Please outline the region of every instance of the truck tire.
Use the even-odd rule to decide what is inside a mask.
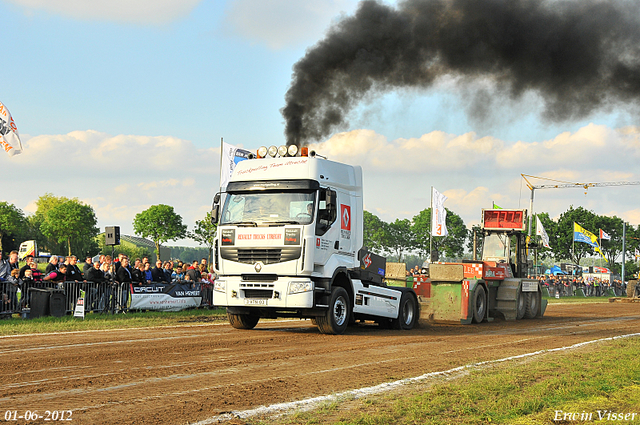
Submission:
[[[484,289],[481,285],[477,285],[474,291],[472,300],[473,318],[473,323],[481,323],[484,319],[486,313],[487,301],[486,297],[486,293]]]
[[[256,315],[246,314],[235,314],[227,313],[229,322],[234,328],[239,329],[253,329],[257,324],[261,316]]]
[[[519,287],[517,291],[516,298],[516,319],[519,320],[523,318],[524,318],[526,310],[526,299],[525,295],[522,291],[522,287]]]
[[[350,309],[349,298],[345,289],[341,287],[332,287],[329,309],[326,311],[325,315],[316,317],[316,322],[321,333],[326,334],[331,334],[336,335],[344,333],[349,323]]]
[[[413,328],[418,318],[418,314],[417,303],[414,297],[409,292],[404,292],[401,297],[399,308],[398,318],[391,321],[392,328],[400,330],[409,330]]]
[[[537,316],[540,305],[540,292],[527,292],[525,296],[526,302],[526,308],[524,317],[528,319],[532,319]]]

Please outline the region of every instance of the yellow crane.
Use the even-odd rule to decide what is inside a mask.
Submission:
[[[594,187],[622,186],[631,185],[640,185],[640,181],[629,181],[607,182],[599,182],[579,183],[557,180],[549,178],[536,176],[525,174],[521,174],[527,185],[531,191],[529,223],[528,233],[531,237],[533,210],[534,190],[539,189],[566,188],[581,188],[585,190],[585,196],[589,188]],[[541,184],[535,185],[530,182],[528,178],[532,178],[536,179],[545,180],[554,183]]]
[[[528,227],[528,231],[529,239],[531,236],[533,211],[534,189],[567,188],[583,188],[586,195],[589,188],[594,187],[624,186],[629,185],[640,185],[640,181],[627,181],[607,182],[585,183],[579,183],[569,182],[542,177],[534,176],[526,174],[521,174],[527,185],[531,191],[530,206],[529,212],[530,211]],[[626,222],[623,221],[623,238],[622,261],[622,279],[624,282],[625,268],[625,258]],[[549,181],[553,183],[535,185],[531,183],[527,177],[532,178]]]

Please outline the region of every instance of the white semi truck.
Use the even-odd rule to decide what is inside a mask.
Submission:
[[[226,307],[230,324],[239,329],[253,329],[261,318],[294,317],[311,319],[323,334],[342,334],[348,325],[359,320],[372,320],[385,327],[412,329],[419,317],[419,305],[413,288],[389,287],[384,284],[386,259],[367,251],[363,244],[363,181],[361,168],[327,160],[313,154],[307,156],[304,147],[299,156],[290,156],[285,147],[281,147],[279,155],[274,147],[270,149],[271,157],[265,148],[261,148],[255,158],[239,162],[227,186],[223,204],[218,195],[214,203],[213,216],[218,225],[214,251],[214,265],[218,274],[214,286],[213,305]]]

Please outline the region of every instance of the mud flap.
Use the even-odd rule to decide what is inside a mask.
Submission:
[[[543,317],[546,310],[546,308],[548,304],[548,300],[547,300],[542,297],[541,298],[539,314],[536,317],[536,318]]]
[[[505,320],[512,321],[517,319],[517,297],[520,287],[520,279],[508,278],[503,280],[498,288],[496,302],[496,310],[503,314]]]

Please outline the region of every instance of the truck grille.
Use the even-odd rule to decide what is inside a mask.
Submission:
[[[301,248],[300,247],[276,249],[251,249],[227,247],[220,247],[220,254],[223,259],[248,264],[254,264],[257,262],[261,262],[264,264],[271,264],[293,260],[300,258],[301,252]]]
[[[244,289],[244,294],[245,298],[265,298],[269,299],[273,297],[273,290],[253,289]]]

